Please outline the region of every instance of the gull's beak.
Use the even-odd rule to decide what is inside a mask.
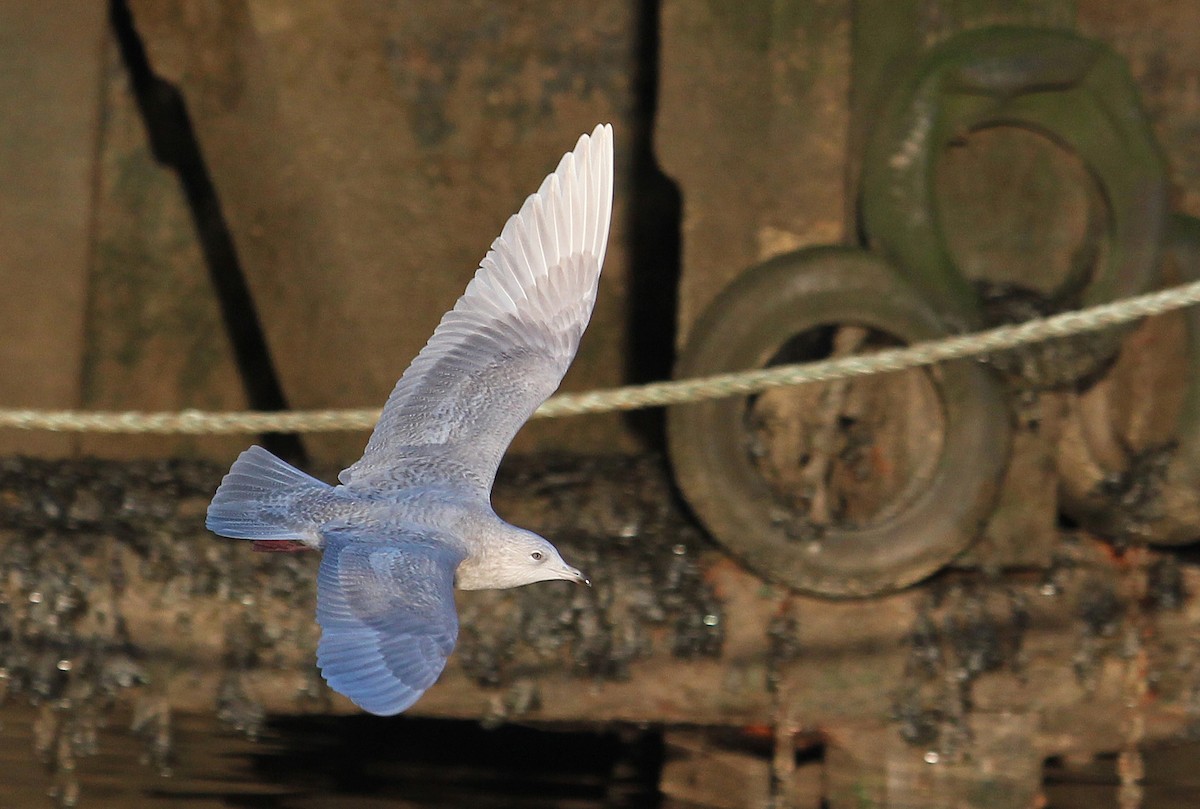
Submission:
[[[564,579],[576,582],[591,587],[591,581],[579,570],[569,566],[564,566]]]

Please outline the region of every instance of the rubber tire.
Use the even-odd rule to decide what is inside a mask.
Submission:
[[[1083,292],[1083,305],[1093,305],[1148,291],[1157,283],[1160,249],[1166,226],[1168,185],[1166,165],[1124,61],[1103,44],[1062,30],[995,26],[959,34],[934,47],[910,72],[900,72],[872,131],[864,159],[861,187],[861,215],[868,238],[893,260],[955,330],[970,330],[981,325],[977,295],[949,253],[936,210],[935,173],[937,160],[948,145],[964,133],[990,126],[1019,126],[1035,130],[1076,153],[1096,179],[1110,207],[1109,251]],[[1096,337],[1115,353],[1121,329]]]
[[[802,591],[832,597],[868,596],[903,588],[928,576],[950,562],[973,542],[994,506],[1009,457],[1011,425],[1004,391],[991,372],[977,362],[966,360],[942,364],[939,390],[945,413],[944,449],[926,488],[913,494],[884,521],[861,528],[831,527],[818,542],[795,542],[770,517],[778,502],[749,455],[744,396],[673,406],[668,410],[668,448],[676,479],[688,503],[716,540],[763,577]],[[909,343],[942,337],[947,330],[933,311],[880,256],[847,248],[817,248],[784,255],[743,273],[698,319],[676,368],[677,379],[763,367],[790,338],[821,325],[856,324],[876,329]]]
[[[1133,515],[1138,531],[1124,534],[1117,538],[1139,543],[1166,546],[1188,545],[1200,541],[1200,307],[1193,306],[1185,310],[1186,344],[1191,372],[1175,431],[1176,442],[1163,477],[1158,481],[1153,513],[1146,515]],[[1079,524],[1101,536],[1113,537],[1113,526],[1128,524],[1128,515],[1121,512],[1122,506],[1103,486],[1104,481],[1120,470],[1113,469],[1112,455],[1121,453],[1122,440],[1110,433],[1107,443],[1116,450],[1112,453],[1097,452],[1084,435],[1106,427],[1100,424],[1087,431],[1078,422],[1063,433],[1056,458],[1060,480],[1059,494],[1062,511]],[[1182,284],[1200,280],[1200,219],[1176,213],[1170,218],[1166,253],[1175,262]],[[1081,421],[1087,418],[1077,400],[1071,404],[1073,418]],[[1095,395],[1095,390],[1080,395]]]

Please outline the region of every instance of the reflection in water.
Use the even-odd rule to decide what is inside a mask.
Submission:
[[[662,753],[658,735],[645,731],[541,730],[508,725],[491,731],[474,722],[360,716],[292,718],[269,720],[259,741],[232,734],[215,719],[188,715],[174,717],[170,775],[161,775],[142,740],[127,731],[132,716],[115,716],[98,732],[98,753],[77,759],[78,805],[90,809],[187,807],[191,809],[242,807],[249,809],[305,809],[381,807],[548,807],[571,809],[612,806],[645,807],[657,805],[656,779]],[[32,747],[37,710],[8,704],[0,712],[0,807],[53,807],[55,780],[48,767],[38,766]]]
[[[214,718],[179,714],[172,719],[172,748],[167,775],[161,775],[143,739],[128,731],[131,714],[116,714],[98,731],[97,754],[77,759],[78,805],[87,809],[186,807],[190,809],[310,809],[404,807],[510,807],[536,809],[599,809],[605,807],[704,809],[700,805],[662,802],[656,787],[663,760],[662,734],[649,729],[537,729],[507,725],[491,731],[474,722],[361,716],[276,718],[268,720],[257,742],[233,733]],[[54,807],[54,779],[49,768],[38,763],[33,746],[38,710],[9,703],[0,708],[0,807]],[[1082,763],[1053,760],[1046,765],[1047,809],[1089,809],[1117,805],[1117,779],[1113,756]],[[1145,809],[1189,809],[1200,804],[1200,779],[1195,772],[1200,743],[1152,749],[1146,754]]]

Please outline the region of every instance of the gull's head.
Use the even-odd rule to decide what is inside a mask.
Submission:
[[[503,541],[489,550],[485,564],[488,577],[494,580],[490,587],[501,588],[515,587],[542,581],[565,580],[590,586],[590,582],[581,571],[565,562],[555,547],[548,541],[535,533],[512,527]]]

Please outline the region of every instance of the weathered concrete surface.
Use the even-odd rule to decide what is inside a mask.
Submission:
[[[43,3],[7,3],[0,6],[0,289],[0,407],[70,408],[79,405],[85,299],[93,230],[93,193],[99,132],[102,49],[105,37],[105,4],[53,0]],[[62,455],[71,452],[74,441],[62,436],[11,433],[0,436],[2,450]]]
[[[504,222],[580,135],[603,120],[615,123],[618,159],[614,229],[595,318],[564,388],[579,389],[618,383],[622,375],[626,161],[634,24],[632,3],[563,6],[550,16],[542,3],[423,3],[341,5],[253,0],[216,4],[153,1],[130,3],[154,70],[182,90],[254,296],[289,405],[296,408],[381,405],[399,375],[462,290]],[[519,449],[567,443],[586,450],[630,445],[618,417],[537,423],[517,438]],[[317,458],[334,463],[351,461],[362,450],[363,436],[320,436],[308,441]]]
[[[96,180],[95,242],[90,267],[80,406],[92,410],[176,411],[189,408],[218,411],[247,409],[248,405],[210,279],[176,173],[157,162],[148,142],[145,124],[137,108],[126,71],[111,35],[106,42],[102,89],[104,109],[99,165]],[[250,440],[242,436],[190,436],[84,435],[76,439],[79,453],[104,457],[203,456],[227,461]]]
[[[738,274],[762,260],[797,247],[842,242],[846,236],[844,171],[850,74],[850,0],[772,4],[769,11],[744,5],[667,0],[662,6],[660,99],[654,145],[665,172],[680,185],[684,201],[682,232],[683,251],[678,313],[680,343],[703,307]]]
[[[1200,624],[1200,571],[1170,555],[1138,550],[1117,558],[1088,537],[1063,536],[1047,573],[1003,576],[948,574],[925,586],[880,599],[832,602],[796,596],[765,584],[709,545],[674,506],[660,461],[611,457],[604,460],[545,459],[507,469],[498,491],[497,504],[512,519],[548,534],[597,583],[593,590],[560,585],[460,594],[461,638],[443,679],[414,707],[414,715],[537,721],[682,723],[702,725],[785,727],[836,744],[840,734],[876,729],[898,739],[897,763],[935,751],[946,763],[971,760],[974,716],[1026,716],[1037,755],[1083,755],[1125,746],[1135,717],[1147,742],[1187,733],[1200,718],[1197,628]],[[0,469],[4,569],[0,661],[10,700],[63,698],[64,720],[136,694],[186,712],[218,711],[232,724],[253,730],[264,713],[349,712],[355,709],[320,683],[313,664],[315,555],[253,554],[246,544],[212,538],[200,529],[202,509],[220,468],[181,463],[48,465],[9,460]]]
[[[1126,59],[1150,116],[1158,139],[1168,158],[1176,191],[1173,208],[1194,216],[1200,215],[1200,142],[1195,135],[1200,128],[1200,55],[1192,45],[1200,34],[1200,3],[1195,0],[1174,0],[1170,2],[1139,0],[1118,4],[1107,3],[1102,0],[1078,0],[1076,18],[1079,32],[1102,39]]]
[[[1043,393],[1011,397],[1014,425],[1009,461],[994,509],[977,540],[954,564],[959,567],[992,569],[1046,567],[1050,562],[1061,533],[1058,526],[1059,506],[1057,492],[1059,478],[1054,456],[1057,441],[1062,431],[1065,406],[1061,395]]]

